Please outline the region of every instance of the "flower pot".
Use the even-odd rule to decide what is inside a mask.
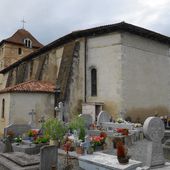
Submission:
[[[117,157],[119,163],[122,164],[128,164],[129,162],[129,158],[131,157],[127,156],[125,157]]]
[[[92,147],[89,147],[87,150],[87,154],[93,154],[94,150]]]
[[[76,148],[76,153],[79,154],[83,154],[84,152],[84,151],[83,147],[79,146],[77,147]]]
[[[97,145],[99,146],[94,146],[94,151],[99,151],[103,150],[103,145]]]

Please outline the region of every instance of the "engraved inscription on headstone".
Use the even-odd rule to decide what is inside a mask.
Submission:
[[[161,141],[164,136],[164,127],[163,123],[161,119],[157,117],[150,117],[146,119],[144,123],[143,129],[145,137],[148,139],[147,148],[147,166],[151,167],[154,166],[164,165],[165,162],[163,154],[163,150]]]

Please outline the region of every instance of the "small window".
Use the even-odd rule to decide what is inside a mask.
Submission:
[[[30,39],[26,38],[25,40],[24,38],[24,43],[26,47],[31,48],[32,48],[32,41]]]
[[[2,102],[2,111],[1,118],[4,118],[5,112],[5,99],[3,99]]]
[[[30,78],[32,76],[33,72],[33,61],[31,61],[30,64]]]
[[[91,68],[91,96],[97,96],[97,71],[94,67],[92,70]]]
[[[20,48],[18,48],[18,55],[21,55],[22,53],[22,49]]]

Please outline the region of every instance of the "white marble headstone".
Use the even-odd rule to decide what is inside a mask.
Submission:
[[[110,120],[111,116],[106,112],[105,111],[101,111],[98,116],[97,119],[97,123],[98,127],[102,122],[110,122]]]
[[[164,130],[165,132],[164,125],[161,119],[157,117],[150,117],[146,119],[143,126],[143,131],[145,136],[148,140],[147,146],[147,166],[151,167],[156,166],[164,165],[165,162],[163,154],[163,150],[161,141],[164,136]]]

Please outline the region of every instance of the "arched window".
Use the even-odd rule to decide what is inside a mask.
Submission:
[[[3,99],[2,102],[2,111],[1,118],[4,118],[5,112],[5,99]]]
[[[29,38],[25,38],[27,39],[24,39],[24,43],[26,47],[31,48],[32,48],[32,42]]]
[[[92,70],[91,68],[91,96],[97,96],[97,71],[94,67]]]

